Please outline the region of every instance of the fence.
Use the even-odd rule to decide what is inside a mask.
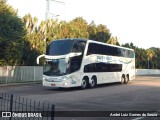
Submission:
[[[0,110],[1,114],[0,114],[2,118],[1,120],[54,120],[54,113],[55,105],[49,104],[50,103],[41,102],[37,102],[34,100],[30,100],[26,98],[27,99],[20,97],[14,96],[11,94],[3,94],[3,92],[0,96]]]
[[[16,83],[33,82],[40,82],[42,81],[43,73],[43,67],[41,66],[6,66],[4,67],[0,67],[0,84],[12,83]],[[136,75],[144,75],[159,74],[160,76],[160,70],[152,69],[136,69]]]
[[[158,69],[136,69],[136,75],[160,75],[160,70]]]
[[[41,66],[7,66],[3,67],[0,67],[0,83],[15,83],[19,82],[17,83],[30,82],[38,82],[42,81],[43,71],[43,67]]]

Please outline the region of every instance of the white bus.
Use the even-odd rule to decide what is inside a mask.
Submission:
[[[88,87],[92,88],[99,84],[118,82],[126,84],[131,80],[135,79],[135,57],[134,50],[132,49],[122,47],[103,43],[91,40],[79,39],[62,39],[60,40],[55,40],[51,42],[46,51],[46,54],[40,55],[37,59],[37,63],[39,63],[39,58],[44,57],[45,61],[43,69],[43,86],[56,87],[68,88],[69,87],[76,87],[80,86],[82,89],[86,89]]]

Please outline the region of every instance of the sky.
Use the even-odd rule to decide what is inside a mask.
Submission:
[[[53,0],[50,4],[50,12],[55,15],[50,16],[50,18],[62,20],[69,21],[77,17],[82,17],[89,23],[91,23],[91,21],[94,21],[96,25],[101,24],[106,25],[108,29],[110,29],[112,36],[117,36],[119,40],[120,44],[129,43],[133,42],[132,43],[136,46],[140,47],[141,48],[147,49],[151,47],[156,47],[160,48],[160,9],[159,4],[160,6],[160,1],[158,0]],[[14,8],[18,10],[18,15],[22,18],[25,14],[30,13],[34,18],[34,16],[38,18],[40,20],[45,20],[46,4],[46,0],[8,0],[8,4],[12,5]],[[63,3],[60,3],[55,1],[59,1]]]

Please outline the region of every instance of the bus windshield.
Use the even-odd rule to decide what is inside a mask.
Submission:
[[[47,55],[64,55],[70,53],[72,50],[73,45],[74,41],[72,40],[56,40],[58,41],[53,41],[49,46],[47,49],[46,54]]]
[[[73,40],[65,39],[63,40],[57,40],[52,42],[47,49],[46,54],[48,56],[55,56],[55,58],[46,58],[44,66],[44,72],[43,70],[44,75],[49,76],[61,76],[72,73],[80,69],[81,64],[85,47],[86,43],[86,41],[82,40]],[[60,57],[64,55],[65,55],[70,57],[68,59]],[[82,54],[77,54],[75,53],[80,53]],[[72,56],[68,56],[70,55]],[[73,57],[72,55],[73,54]]]
[[[67,72],[67,65],[68,65],[65,61],[65,59],[53,59],[55,60],[50,60],[46,61],[46,64],[44,65],[43,70],[44,75],[51,76],[58,76],[65,75]]]

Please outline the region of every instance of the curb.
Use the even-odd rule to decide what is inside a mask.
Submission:
[[[38,81],[36,82],[32,82],[18,83],[0,83],[0,87],[11,86],[15,86],[24,85],[37,84],[42,84],[42,81]]]

